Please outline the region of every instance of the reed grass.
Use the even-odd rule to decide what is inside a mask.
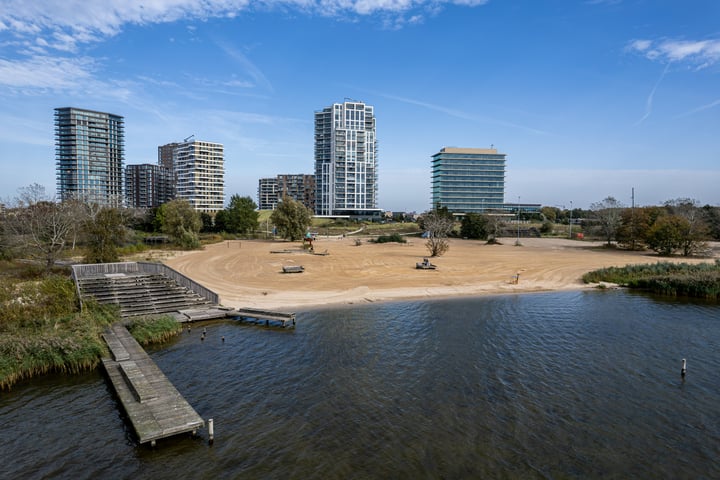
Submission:
[[[44,277],[33,268],[16,267],[9,264],[0,277],[0,390],[8,389],[19,381],[52,372],[68,373],[73,374],[96,368],[102,358],[109,355],[107,346],[101,335],[108,326],[120,320],[119,308],[114,305],[101,305],[91,300],[84,301],[84,308],[80,311],[75,284],[67,274],[56,273]],[[182,327],[170,316],[151,318],[142,318],[134,320],[128,329],[142,345],[166,341],[181,331]]]
[[[632,288],[669,296],[681,296],[716,300],[720,300],[720,261],[717,260],[713,263],[704,263],[696,264],[661,262],[644,265],[628,265],[624,267],[610,267],[587,273],[583,277],[584,283],[609,282]]]
[[[101,358],[109,353],[105,343],[100,336],[105,327],[117,320],[115,311],[96,305],[87,304],[83,312],[77,312],[53,319],[46,318],[41,322],[29,322],[17,321],[13,323],[2,322],[2,334],[0,334],[0,390],[9,388],[18,381],[51,372],[74,373],[96,368]]]
[[[182,326],[172,316],[166,315],[156,317],[141,317],[134,319],[127,327],[132,336],[142,345],[147,345],[155,343],[162,343],[178,335],[182,330]]]

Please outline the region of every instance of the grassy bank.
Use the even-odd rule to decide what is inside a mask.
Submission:
[[[143,317],[135,319],[127,327],[132,336],[142,345],[146,345],[165,342],[182,332],[182,326],[172,317],[168,315],[160,317]]]
[[[101,336],[105,327],[120,319],[116,309],[87,302],[81,313],[74,283],[67,275],[56,274],[43,277],[37,277],[24,272],[20,274],[0,276],[0,386],[0,390],[9,388],[18,381],[51,372],[75,373],[97,367],[102,357],[108,354],[107,346]],[[179,332],[179,325],[169,317],[155,319],[140,319],[128,327],[140,344],[164,341]]]
[[[585,274],[582,279],[587,283],[606,282],[615,283],[630,288],[639,289],[662,295],[691,297],[715,300],[720,300],[720,260],[713,263],[692,264],[660,262],[655,264],[641,265],[630,265],[623,267],[611,267],[598,270]]]

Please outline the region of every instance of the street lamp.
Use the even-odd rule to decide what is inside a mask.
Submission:
[[[517,236],[516,245],[519,246],[520,244],[520,196],[518,196],[517,213]]]
[[[569,223],[569,239],[572,239],[572,201],[570,201]]]

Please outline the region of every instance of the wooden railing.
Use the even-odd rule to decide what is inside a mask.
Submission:
[[[77,280],[81,278],[102,276],[112,274],[125,274],[142,273],[161,274],[173,280],[184,287],[196,293],[214,304],[219,304],[220,300],[218,294],[171,268],[166,265],[160,263],[140,262],[117,262],[115,263],[91,264],[72,265],[73,276],[76,281],[76,288],[79,288]]]

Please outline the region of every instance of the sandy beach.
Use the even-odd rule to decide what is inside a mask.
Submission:
[[[586,272],[603,267],[667,261],[651,252],[633,252],[601,248],[602,243],[559,239],[521,239],[522,246],[515,246],[515,238],[504,238],[501,245],[488,245],[483,241],[451,239],[448,253],[429,260],[438,267],[434,270],[423,270],[414,268],[427,254],[424,239],[412,238],[405,244],[394,243],[374,244],[365,239],[357,246],[355,238],[316,239],[314,251],[325,255],[306,253],[299,242],[249,240],[224,242],[206,246],[200,251],[181,252],[162,260],[168,265],[218,293],[224,306],[276,309],[294,311],[330,304],[345,304],[434,297],[467,296],[513,292],[531,292],[591,288],[582,282],[581,277]],[[282,266],[304,266],[303,273],[282,273]],[[700,262],[709,260],[674,257],[668,261]]]

